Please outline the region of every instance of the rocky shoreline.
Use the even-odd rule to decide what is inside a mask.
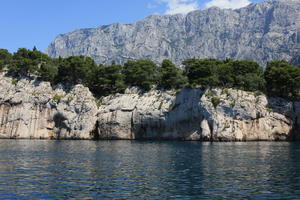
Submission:
[[[128,88],[124,94],[111,95],[100,99],[94,97],[87,87],[81,85],[69,86],[57,85],[53,86],[49,83],[27,78],[17,80],[1,73],[0,78],[0,138],[29,139],[126,139],[130,140],[139,139],[185,140],[200,141],[282,141],[299,139],[300,109],[300,102],[293,102],[280,98],[271,98],[262,94],[232,89],[223,89],[217,88],[204,90],[188,88],[184,88],[179,91],[166,91],[152,90],[144,94],[136,88]]]

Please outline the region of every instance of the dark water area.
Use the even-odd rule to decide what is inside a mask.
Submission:
[[[262,142],[236,143],[216,143],[156,141],[50,141],[28,140],[0,140],[0,199],[300,199],[300,143]]]

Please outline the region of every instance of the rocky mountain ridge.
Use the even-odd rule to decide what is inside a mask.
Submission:
[[[2,73],[0,79],[0,138],[35,139],[150,139],[185,140],[223,141],[276,140],[290,140],[299,139],[300,131],[300,102],[292,102],[279,98],[270,98],[262,94],[247,92],[239,90],[214,88],[205,90],[185,88],[179,91],[166,91],[152,90],[143,94],[138,88],[128,88],[124,94],[110,95],[99,100],[95,99],[89,89],[81,85],[70,86],[56,85],[51,86],[49,82],[43,82],[35,79],[23,78],[17,80]]]
[[[140,21],[130,24],[125,24],[119,23],[95,28],[75,30],[75,31],[57,36],[55,40],[51,43],[46,51],[51,57],[65,57],[75,55],[82,55],[91,56],[98,63],[108,64],[114,61],[122,63],[129,59],[150,59],[154,61],[160,62],[167,57],[178,64],[183,60],[187,58],[212,58],[223,59],[227,58],[240,59],[251,59],[263,64],[271,60],[284,59],[290,61],[299,62],[300,54],[300,1],[296,0],[286,0],[284,1],[267,1],[260,3],[253,3],[246,7],[234,10],[230,9],[220,9],[215,7],[204,10],[193,11],[185,16],[180,14],[174,15],[152,15]]]

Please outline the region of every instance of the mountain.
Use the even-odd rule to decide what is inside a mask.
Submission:
[[[277,1],[273,0],[260,3],[253,3],[246,7],[234,10],[230,9],[220,9],[215,7],[204,10],[200,10],[194,11],[184,16],[180,14],[174,15],[152,15],[140,21],[130,24],[124,24],[118,23],[105,26],[100,26],[96,28],[80,29],[69,33],[58,35],[54,41],[50,44],[46,51],[51,57],[64,57],[74,55],[85,55],[93,57],[97,63],[110,63],[114,60],[118,63],[122,63],[129,59],[150,59],[154,61],[160,62],[167,57],[178,64],[183,60],[187,58],[214,58],[223,59],[227,58],[240,59],[252,59],[264,65],[267,61],[278,59],[283,59],[293,61],[297,64],[300,60],[300,0],[293,0]]]

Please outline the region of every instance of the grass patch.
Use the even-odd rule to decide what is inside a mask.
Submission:
[[[39,92],[33,92],[32,95],[36,97],[42,94]]]
[[[235,101],[234,101],[230,103],[230,107],[233,108],[234,108],[235,104]]]
[[[12,78],[11,83],[16,86],[18,82],[18,80],[17,79],[13,79]]]
[[[56,103],[60,103],[61,99],[65,96],[57,95],[58,94],[54,95],[53,99]]]
[[[214,108],[218,108],[216,107],[221,103],[221,99],[216,97],[214,97],[211,99],[212,105],[213,103]]]
[[[225,94],[228,98],[230,95],[228,88],[224,88],[223,90],[222,88],[222,94]]]
[[[68,96],[67,100],[69,101],[67,102],[70,102],[74,100],[74,97],[72,96]]]
[[[206,96],[210,98],[213,98],[215,96],[213,92],[210,90],[208,92],[207,90]]]
[[[162,100],[158,108],[160,111],[163,105],[163,101]]]
[[[97,106],[99,108],[101,104],[101,98],[97,98],[95,97],[94,99]]]

